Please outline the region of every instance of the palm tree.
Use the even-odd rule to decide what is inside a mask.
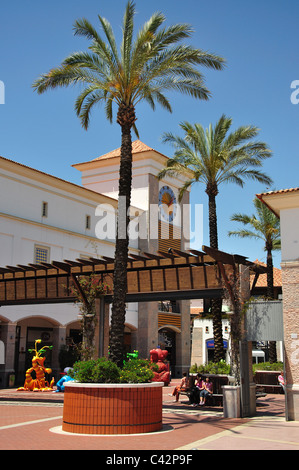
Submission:
[[[256,197],[253,202],[257,214],[249,215],[237,213],[232,216],[230,220],[241,223],[244,227],[244,229],[229,232],[229,236],[233,235],[243,238],[252,238],[262,240],[264,244],[264,249],[267,253],[267,298],[274,299],[273,263],[272,250],[281,250],[280,229],[280,221],[271,210],[267,207]],[[276,341],[269,341],[269,361],[273,363],[277,362],[276,345]]]
[[[218,237],[216,203],[216,197],[219,192],[219,186],[223,183],[234,183],[242,187],[246,179],[251,179],[262,183],[271,184],[271,179],[260,170],[263,160],[271,156],[271,152],[265,143],[254,140],[258,134],[258,129],[253,126],[242,126],[229,133],[232,123],[232,119],[222,115],[214,127],[210,124],[209,128],[205,130],[202,125],[197,123],[193,125],[186,121],[180,124],[184,137],[177,136],[170,133],[163,134],[163,142],[171,144],[174,148],[174,157],[168,160],[166,167],[159,173],[159,179],[163,178],[166,174],[171,175],[179,173],[185,175],[186,181],[180,191],[179,200],[188,188],[195,183],[204,183],[208,197],[209,213],[209,232],[210,246],[218,250]],[[214,359],[217,362],[224,357],[223,340],[222,336],[221,299],[212,299],[213,331],[215,348]]]
[[[131,195],[132,153],[131,131],[132,127],[138,135],[135,123],[136,119],[136,105],[141,101],[146,101],[154,110],[156,102],[171,113],[171,105],[164,91],[178,91],[198,99],[208,100],[210,93],[203,83],[203,75],[195,68],[200,65],[217,70],[222,70],[225,61],[220,57],[181,43],[185,39],[190,37],[193,29],[185,23],[161,28],[165,20],[164,14],[158,12],[152,15],[133,39],[135,8],[134,2],[130,0],[127,4],[124,16],[122,42],[119,52],[111,25],[105,18],[98,16],[105,38],[104,40],[86,18],[76,21],[74,27],[75,35],[81,35],[92,41],[88,52],[77,52],[72,54],[63,61],[60,67],[51,70],[36,80],[33,86],[39,94],[49,89],[80,83],[85,85],[74,106],[84,128],[88,128],[91,112],[97,103],[105,103],[106,118],[112,123],[113,115],[113,105],[117,106],[117,122],[121,128],[121,153],[120,164],[118,226],[122,217],[126,227],[129,221],[127,216]],[[127,232],[121,238],[117,233],[115,253],[114,286],[110,341],[110,357],[115,362],[121,365],[125,316],[125,302],[127,287],[126,275],[128,252],[128,237]]]

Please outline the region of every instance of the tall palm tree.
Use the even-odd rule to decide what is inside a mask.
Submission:
[[[118,222],[120,226],[120,216],[127,227],[129,220],[127,215],[130,204],[132,168],[132,145],[131,132],[132,128],[137,132],[135,124],[136,118],[136,105],[141,101],[146,101],[154,110],[156,102],[169,111],[173,110],[164,91],[178,91],[198,99],[208,100],[210,93],[203,83],[203,75],[195,68],[200,65],[217,70],[222,70],[225,61],[220,57],[181,43],[185,39],[190,37],[193,29],[185,23],[162,28],[165,18],[162,13],[154,13],[140,30],[134,39],[134,25],[135,7],[134,2],[130,0],[127,4],[124,15],[122,41],[119,52],[111,25],[105,18],[98,16],[105,40],[86,18],[76,21],[74,27],[75,35],[81,35],[92,41],[88,52],[76,52],[67,57],[58,68],[53,69],[36,80],[33,86],[39,94],[53,88],[80,83],[85,85],[74,106],[84,128],[88,128],[91,112],[96,104],[105,103],[106,118],[112,123],[113,115],[113,105],[117,106],[117,122],[121,128],[121,145]],[[125,314],[125,302],[127,287],[126,275],[128,252],[128,238],[127,231],[121,238],[117,231],[115,254],[114,285],[110,342],[110,356],[114,362],[121,364],[122,356]]]
[[[171,175],[179,173],[186,176],[186,181],[180,190],[179,198],[181,199],[185,190],[195,183],[204,183],[208,197],[209,213],[209,232],[210,246],[218,250],[218,237],[216,203],[216,197],[219,192],[219,186],[223,183],[234,183],[243,187],[245,180],[250,179],[263,183],[270,184],[272,180],[260,170],[263,160],[271,156],[271,151],[265,143],[254,140],[258,134],[258,129],[250,125],[240,127],[233,131],[229,132],[232,124],[232,118],[222,115],[214,127],[210,124],[209,128],[205,130],[202,125],[197,123],[193,125],[185,121],[179,125],[184,133],[184,137],[177,136],[170,133],[163,134],[163,142],[171,144],[174,148],[174,157],[168,160],[166,167],[159,173],[159,179],[163,178],[166,174]],[[225,356],[223,345],[221,309],[221,299],[212,299],[212,307],[214,343],[215,346],[214,359],[217,362]]]
[[[252,238],[260,240],[264,243],[264,249],[267,253],[267,297],[270,299],[274,299],[273,263],[272,250],[281,250],[280,229],[280,221],[271,210],[267,207],[256,197],[253,201],[256,213],[250,216],[245,214],[237,213],[232,216],[231,220],[242,224],[245,228],[235,231],[230,231],[228,236],[237,236],[243,238]],[[269,361],[273,363],[277,362],[276,345],[276,341],[269,341]]]

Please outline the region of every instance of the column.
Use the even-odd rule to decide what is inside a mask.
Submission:
[[[181,333],[176,335],[176,362],[175,373],[176,377],[181,377],[183,373],[189,370],[190,366],[191,353],[190,340],[191,339],[190,334],[190,300],[184,301],[179,301],[181,317]]]
[[[5,363],[1,366],[0,379],[0,388],[7,388],[9,385],[9,380],[10,376],[14,375],[15,371],[14,369],[15,353],[15,346],[16,324],[14,323],[1,323],[1,340],[3,341],[5,348]]]
[[[285,262],[281,263],[282,273],[283,297],[283,313],[284,335],[285,359],[286,398],[286,419],[292,421],[299,421],[299,261],[293,261],[291,262]]]

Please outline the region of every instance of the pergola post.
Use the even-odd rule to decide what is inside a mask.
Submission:
[[[109,335],[109,304],[105,303],[105,299],[103,295],[102,297],[96,299],[96,314],[97,322],[96,320],[95,338],[95,342],[97,357],[108,357]]]

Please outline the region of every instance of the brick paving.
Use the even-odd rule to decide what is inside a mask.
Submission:
[[[0,450],[86,450],[127,451],[131,450],[160,451],[192,451],[192,449],[256,449],[260,448],[279,449],[299,449],[299,422],[286,422],[284,416],[284,395],[268,395],[262,399],[258,399],[257,413],[255,418],[233,419],[224,419],[221,407],[207,407],[195,408],[188,406],[188,399],[182,395],[180,403],[175,403],[171,393],[176,383],[173,380],[169,387],[163,387],[163,428],[161,432],[156,433],[120,436],[92,436],[72,435],[62,432],[63,393],[41,392],[18,392],[12,389],[0,390]]]

